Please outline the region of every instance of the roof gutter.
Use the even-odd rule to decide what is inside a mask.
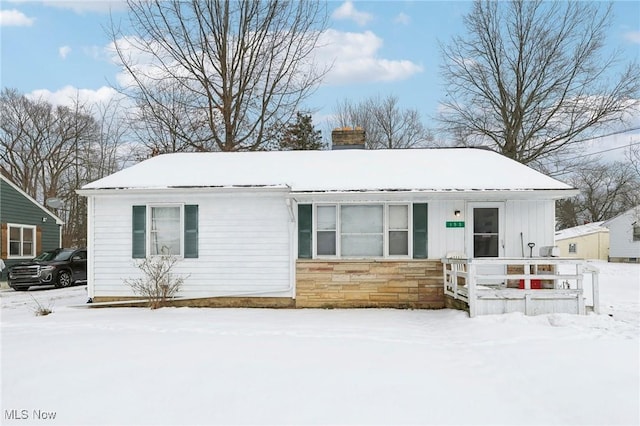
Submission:
[[[380,189],[372,190],[366,189],[344,190],[293,190],[287,185],[268,185],[262,186],[248,185],[246,186],[203,186],[122,188],[95,188],[79,189],[75,192],[83,196],[123,194],[145,194],[162,192],[168,194],[189,192],[200,193],[204,192],[227,193],[245,193],[266,192],[273,193],[282,192],[301,197],[363,196],[392,197],[423,196],[428,195],[435,198],[453,199],[462,197],[469,198],[499,198],[504,199],[507,194],[509,198],[518,199],[530,198],[532,194],[537,194],[536,198],[559,199],[571,197],[579,194],[579,190],[573,188],[561,189]]]
[[[497,198],[504,199],[507,194],[508,198],[517,199],[522,199],[531,198],[531,194],[538,194],[536,198],[553,199],[558,199],[567,198],[578,195],[581,192],[577,189],[569,188],[567,189],[461,189],[439,190],[377,190],[373,191],[367,190],[334,191],[292,191],[292,195],[294,195],[302,198],[307,197],[355,196],[359,194],[371,196],[388,196],[395,194],[402,197],[421,196],[429,195],[434,198],[452,199],[467,198]]]
[[[237,192],[249,193],[258,191],[263,192],[290,192],[290,187],[285,185],[261,186],[186,186],[164,187],[118,188],[83,188],[76,190],[76,193],[82,196],[123,194],[145,194],[162,192],[163,193],[175,193],[196,192],[200,193],[205,192],[228,193]]]

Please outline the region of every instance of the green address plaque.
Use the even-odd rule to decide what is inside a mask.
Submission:
[[[465,226],[465,222],[463,221],[446,221],[446,228],[464,228]]]

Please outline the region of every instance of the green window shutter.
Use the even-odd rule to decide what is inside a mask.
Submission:
[[[424,259],[428,258],[427,247],[428,240],[427,235],[428,224],[427,203],[413,203],[413,258],[418,259]]]
[[[312,258],[312,204],[298,204],[298,258],[303,259],[308,259]]]
[[[132,258],[146,258],[146,206],[133,206],[132,215]]]
[[[198,205],[184,205],[184,258],[198,258]]]

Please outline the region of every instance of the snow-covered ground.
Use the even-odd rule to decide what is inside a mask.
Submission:
[[[573,425],[638,425],[640,421],[640,266],[600,263],[602,315],[578,316],[559,314],[531,317],[515,314],[469,318],[465,312],[450,310],[295,310],[166,308],[154,311],[143,308],[77,308],[87,300],[85,288],[35,290],[24,293],[1,291],[1,425],[57,424],[68,425],[350,424]],[[55,311],[47,316],[34,316],[35,300]]]

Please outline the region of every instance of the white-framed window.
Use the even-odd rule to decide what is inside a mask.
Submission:
[[[640,223],[634,222],[632,225],[632,240],[635,241],[640,241]]]
[[[569,243],[569,250],[568,248],[569,253],[577,253],[577,243]]]
[[[132,205],[132,258],[144,258],[148,256],[169,255],[187,258],[198,258],[198,205],[178,204],[150,204],[146,205]]]
[[[410,212],[409,204],[357,203],[345,203],[341,204],[319,204],[315,206],[314,252],[316,257],[362,258],[381,257],[408,257],[411,253]]]
[[[390,256],[409,256],[409,206],[405,204],[403,205],[388,205],[388,250]]]
[[[341,248],[340,255],[343,257],[380,257],[384,256],[384,216],[383,205],[340,205],[340,244]]]
[[[160,206],[149,205],[149,251],[150,255],[168,255],[181,256],[183,252],[182,243],[182,206],[177,205],[169,206],[164,205]]]
[[[36,227],[31,225],[9,224],[7,225],[8,249],[8,258],[32,258],[36,256]]]
[[[316,239],[317,243],[316,248],[317,255],[322,256],[335,256],[337,253],[336,245],[337,241],[336,232],[337,234],[337,206],[333,205],[316,206],[316,207]]]

